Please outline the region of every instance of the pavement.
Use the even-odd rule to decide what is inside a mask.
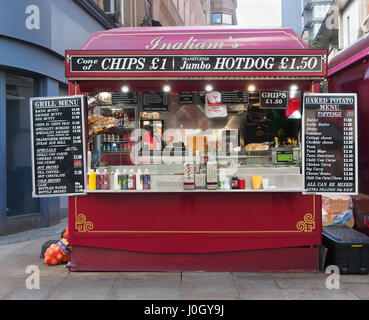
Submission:
[[[232,272],[69,272],[65,264],[54,266],[45,265],[40,257],[42,244],[49,240],[59,239],[61,233],[68,223],[64,219],[60,224],[47,228],[43,228],[8,236],[0,237],[0,300],[369,300],[369,275],[340,275],[338,280],[339,289],[328,289],[326,285],[329,274],[322,273],[254,273]],[[39,288],[37,288],[37,280],[35,270],[39,270]]]

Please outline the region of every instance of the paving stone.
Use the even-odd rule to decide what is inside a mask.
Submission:
[[[108,279],[104,279],[92,278],[80,280],[72,279],[67,276],[60,284],[52,293],[48,298],[50,300],[101,300],[106,299],[115,279],[114,278]]]
[[[213,300],[222,299],[239,299],[240,297],[234,283],[234,280],[231,273],[189,273],[185,272],[182,277],[181,288],[181,299],[189,299],[192,297],[198,299],[215,299]]]
[[[286,298],[282,290],[278,289],[259,289],[255,290],[255,289],[251,290],[247,290],[239,289],[239,293],[242,300],[286,300]]]
[[[257,273],[236,272],[234,272],[233,275],[235,278],[244,279],[242,278],[249,279],[273,279],[273,273],[267,273],[263,272]]]
[[[113,286],[110,290],[109,295],[108,293],[107,299],[112,300],[179,300],[180,296],[179,287],[173,287],[153,286],[148,285],[143,287],[121,287]]]
[[[340,278],[341,282],[356,283],[365,283],[369,284],[369,274],[367,275],[340,275]]]
[[[278,288],[283,289],[326,289],[326,280],[328,276],[327,274],[325,277],[319,277],[315,278],[311,276],[309,277],[297,278],[295,277],[284,279],[281,277],[276,278],[275,280],[277,284]]]
[[[179,298],[181,275],[180,273],[150,272],[123,272],[118,274],[118,276],[111,289],[108,296],[108,299],[119,300],[130,300],[134,299],[147,300],[175,300]]]
[[[363,300],[369,299],[369,283],[341,283],[341,288],[349,289],[360,299],[365,299]]]
[[[347,289],[330,289],[332,290],[326,289],[309,289],[303,288],[305,289],[284,289],[280,290],[283,294],[288,300],[357,300],[359,299],[351,290]]]

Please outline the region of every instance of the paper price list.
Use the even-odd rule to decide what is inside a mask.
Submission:
[[[45,100],[32,100],[32,105],[34,174],[34,194],[40,196],[67,194],[84,193],[85,186],[84,163],[83,128],[82,99],[74,97],[74,98],[65,98]]]

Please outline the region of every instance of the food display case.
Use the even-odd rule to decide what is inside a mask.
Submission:
[[[85,94],[89,126],[88,149],[88,195],[69,197],[70,241],[73,247],[69,269],[73,271],[94,270],[138,270],[273,271],[318,271],[319,249],[321,243],[320,196],[304,194],[302,163],[302,99],[304,92],[317,92],[326,72],[326,51],[312,50],[290,29],[250,30],[239,28],[223,28],[208,30],[204,28],[162,28],[121,29],[94,33],[81,50],[65,52],[70,94]]]

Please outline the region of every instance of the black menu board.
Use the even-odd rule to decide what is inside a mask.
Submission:
[[[264,91],[260,92],[260,108],[263,109],[287,109],[288,107],[289,92],[287,91]]]
[[[86,163],[85,150],[84,95],[77,95],[75,96],[36,98],[30,98],[32,159],[33,181],[33,197],[60,196],[82,194],[86,194]]]
[[[136,92],[126,92],[128,93],[120,92],[113,92],[112,95],[112,104],[118,104],[133,105],[137,105],[138,103],[138,93]]]
[[[142,95],[142,110],[147,112],[156,111],[169,111],[169,93],[161,92],[143,92]]]
[[[225,92],[221,92],[221,100],[223,104],[248,104],[249,102],[249,96],[248,92],[235,92],[227,91]]]
[[[357,194],[358,190],[357,185],[357,130],[356,109],[357,99],[356,94],[305,94],[304,99],[304,133],[303,137],[304,145],[304,186],[306,193],[334,193]]]
[[[179,94],[179,104],[182,105],[194,105],[205,104],[205,94],[204,92],[190,91],[181,91]]]

